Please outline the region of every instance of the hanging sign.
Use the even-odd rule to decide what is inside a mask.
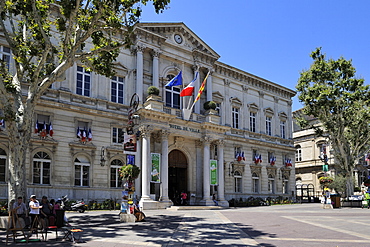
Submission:
[[[158,153],[151,153],[152,166],[151,175],[151,182],[158,183],[160,182],[160,154]]]
[[[210,181],[211,185],[218,185],[218,179],[217,172],[218,174],[217,170],[218,172],[217,164],[217,160],[210,160]]]

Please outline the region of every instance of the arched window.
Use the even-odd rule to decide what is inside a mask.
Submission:
[[[5,183],[6,180],[5,179],[6,164],[7,156],[6,152],[2,149],[0,149],[0,183]]]
[[[90,164],[89,160],[85,157],[81,155],[77,157],[74,162],[75,168],[75,181],[74,185],[77,186],[89,186],[89,174]]]
[[[235,187],[235,192],[237,192],[241,193],[242,191],[242,176],[241,172],[237,171],[235,171],[234,174],[235,185],[234,189]]]
[[[115,188],[123,187],[122,186],[122,179],[119,174],[119,171],[122,166],[123,166],[123,162],[122,161],[118,159],[114,159],[111,163],[110,165],[111,167],[110,187]]]
[[[295,158],[296,161],[302,161],[302,152],[301,147],[300,145],[296,145],[295,147],[296,151]]]
[[[50,177],[51,159],[49,155],[45,152],[40,151],[36,153],[33,158],[33,183],[36,184],[50,184]]]
[[[180,109],[180,102],[181,104],[180,97],[180,87],[178,86],[175,86],[171,87],[165,87],[166,94],[165,92],[166,98],[166,107],[170,107]],[[176,76],[172,75],[168,75],[167,77],[169,81],[170,80]]]
[[[269,174],[268,177],[268,189],[269,193],[274,194],[275,194],[275,179],[273,175],[271,174]]]
[[[252,192],[257,193],[259,193],[259,177],[257,173],[253,173],[252,176]]]

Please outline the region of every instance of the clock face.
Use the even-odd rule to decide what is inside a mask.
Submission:
[[[183,43],[182,42],[182,37],[178,34],[177,33],[174,37],[176,42],[179,44]]]

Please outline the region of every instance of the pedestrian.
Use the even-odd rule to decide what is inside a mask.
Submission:
[[[181,205],[186,205],[187,195],[187,193],[185,192],[181,192]]]
[[[21,218],[23,219],[25,224],[25,228],[28,228],[30,223],[28,216],[29,218],[28,211],[26,205],[23,201],[23,199],[21,196],[17,198],[17,203],[16,201],[13,205],[13,209],[15,210],[19,220],[19,218]]]
[[[43,229],[45,232],[49,225],[49,217],[52,216],[52,212],[53,210],[52,206],[48,200],[47,196],[43,196],[40,205],[41,207],[40,216],[42,220],[43,228]]]
[[[212,199],[215,204],[215,206],[218,206],[218,202],[217,201],[216,196],[213,192]]]
[[[40,219],[38,218],[40,213],[40,210],[42,207],[39,202],[36,198],[36,195],[31,195],[29,204],[30,210],[29,215],[30,213],[31,219],[31,228],[37,228]],[[37,217],[37,221],[36,219]]]

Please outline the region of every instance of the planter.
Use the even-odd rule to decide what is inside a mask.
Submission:
[[[149,95],[147,98],[145,103],[144,104],[144,108],[146,109],[158,111],[163,112],[163,108],[164,102],[163,104],[161,96],[153,95]]]
[[[206,117],[206,121],[211,123],[218,124],[220,123],[220,116],[217,115],[217,111],[212,109],[210,109],[205,112]]]

